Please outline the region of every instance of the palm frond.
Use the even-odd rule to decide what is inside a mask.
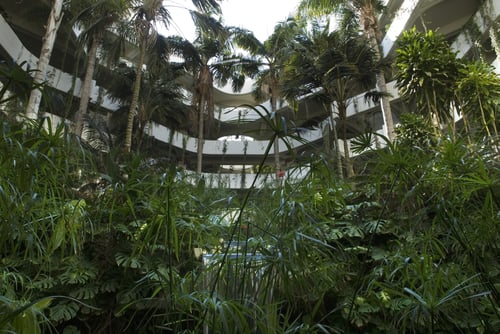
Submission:
[[[221,10],[220,5],[218,0],[192,0],[192,2],[197,9],[203,12],[216,14],[220,14]]]

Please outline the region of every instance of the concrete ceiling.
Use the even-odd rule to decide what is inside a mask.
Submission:
[[[418,16],[412,21],[412,25],[416,26],[418,30],[434,30],[448,37],[456,35],[475,13],[478,9],[481,3],[481,0],[425,0],[417,12]]]

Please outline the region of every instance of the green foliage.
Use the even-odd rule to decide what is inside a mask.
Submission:
[[[223,333],[345,332],[360,331],[371,333],[403,331],[488,331],[498,326],[499,250],[497,246],[500,172],[492,147],[479,142],[472,146],[459,138],[443,137],[436,140],[423,117],[404,116],[396,141],[383,150],[372,149],[370,138],[358,141],[372,156],[368,175],[350,183],[336,179],[327,160],[313,156],[308,163],[311,173],[301,181],[285,180],[278,189],[254,189],[243,197],[230,191],[205,188],[203,183],[192,184],[174,167],[154,169],[137,155],[115,173],[98,177],[90,156],[58,127],[50,132],[35,127],[23,132],[14,125],[4,125],[1,149],[9,154],[1,162],[2,209],[1,290],[3,307],[11,313],[27,305],[17,316],[29,312],[19,324],[14,317],[2,318],[2,327],[11,330],[32,324],[30,331],[57,329],[83,333],[104,328],[113,332],[134,333],[140,328],[143,333],[170,332],[200,332],[204,328]],[[38,310],[28,302],[40,300],[48,295],[63,295]],[[195,256],[194,248],[213,255],[202,262]],[[12,197],[24,207],[14,205]],[[227,219],[229,226],[217,222]]]
[[[436,140],[432,128],[432,124],[425,118],[423,116],[410,113],[401,115],[401,124],[395,129],[396,135],[396,140],[397,144],[407,147],[411,147],[412,146],[418,148],[432,147],[436,145]]]
[[[21,334],[37,334],[42,333],[41,328],[42,319],[44,319],[43,310],[48,307],[52,300],[52,297],[43,298],[30,303],[19,302],[11,300],[0,295],[0,330],[3,331],[10,332],[10,331]]]
[[[498,137],[498,121],[495,116],[498,112],[498,105],[500,94],[500,81],[490,65],[480,62],[472,62],[457,59],[456,54],[442,35],[433,31],[419,32],[414,28],[403,33],[402,37],[398,42],[399,47],[397,51],[396,66],[398,70],[396,75],[397,85],[402,96],[408,101],[416,104],[417,110],[436,126],[445,124],[454,129],[455,125],[454,108],[461,116],[464,123],[465,132],[470,136],[477,137],[487,136],[493,138]]]
[[[397,69],[396,80],[402,97],[415,100],[418,112],[434,121],[448,122],[452,116],[450,106],[455,97],[454,92],[459,74],[460,64],[444,37],[434,31],[418,32],[415,27],[404,32],[398,42],[396,65]]]
[[[494,332],[499,326],[500,250],[498,246],[500,201],[500,172],[497,147],[493,135],[483,139],[446,133],[436,137],[429,120],[419,115],[403,115],[395,142],[386,141],[385,149],[374,149],[375,134],[362,135],[352,142],[359,152],[370,156],[365,173],[355,180],[338,180],[329,160],[313,155],[305,160],[310,172],[302,181],[284,179],[279,186],[239,192],[207,188],[201,179],[194,182],[174,166],[153,165],[142,155],[132,155],[119,166],[110,154],[108,163],[95,164],[94,157],[60,126],[55,127],[48,120],[32,124],[2,123],[0,148],[0,330],[24,333],[58,332],[69,333],[95,333],[101,331],[117,333],[199,333],[205,330],[216,333],[281,333]],[[458,95],[463,114],[471,115],[469,129],[483,119],[492,135],[497,82],[479,65],[469,78],[461,77]],[[278,114],[256,109],[277,138],[292,137],[288,126]],[[435,89],[439,86],[431,84],[416,89]],[[262,171],[266,156],[258,170]],[[483,106],[474,111],[474,104]]]
[[[500,80],[493,70],[491,66],[481,62],[474,62],[467,65],[461,69],[460,78],[457,84],[457,94],[459,97],[461,111],[464,117],[470,124],[466,124],[468,131],[475,133],[486,133],[489,137],[493,136],[498,137],[498,131],[499,121],[496,116],[499,111],[498,107],[500,104]]]
[[[23,67],[28,65],[25,61],[20,64],[17,64],[2,62],[0,64],[0,77],[2,77],[2,87],[0,90],[0,106],[10,101],[17,99],[27,100],[28,96],[26,92],[39,87],[39,85],[35,85],[30,75],[34,70],[25,71]]]

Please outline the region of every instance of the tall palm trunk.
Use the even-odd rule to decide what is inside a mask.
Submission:
[[[345,103],[338,101],[339,117],[342,124],[342,132],[344,152],[344,158],[346,173],[347,177],[351,177],[354,176],[354,171],[351,159],[350,158],[349,147],[347,139],[347,107]]]
[[[390,103],[389,97],[384,95],[381,99],[381,105],[383,120],[386,126],[387,136],[391,142],[394,138],[394,127],[391,108]],[[387,86],[385,76],[383,72],[379,72],[376,76],[376,80],[377,90],[383,93],[387,93]]]
[[[202,170],[203,155],[204,137],[204,107],[205,101],[204,103],[204,98],[202,97],[200,102],[199,109],[198,130],[197,154],[197,170],[196,170],[198,174],[201,174]]]
[[[198,123],[198,131],[197,154],[197,172],[199,175],[202,171],[203,154],[204,138],[204,116],[206,111],[210,121],[213,116],[210,103],[213,107],[213,98],[209,95],[212,94],[213,84],[213,77],[209,68],[208,65],[205,65],[201,68],[197,82],[197,89],[199,96],[197,96],[198,100],[197,104],[199,116]]]
[[[125,153],[130,153],[132,144],[133,124],[134,118],[138,103],[140,91],[141,82],[142,78],[142,65],[143,67],[146,51],[146,42],[145,38],[142,38],[140,44],[140,52],[139,59],[136,65],[136,75],[133,88],[133,92],[131,104],[128,116],[124,148]]]
[[[52,6],[47,23],[46,31],[43,38],[43,42],[37,66],[37,70],[33,80],[35,84],[39,84],[43,82],[46,77],[50,59],[57,34],[63,15],[62,10],[63,0],[54,0]],[[40,89],[33,89],[31,92],[26,111],[26,116],[30,119],[34,119],[38,118],[39,109],[42,93]]]
[[[83,129],[83,125],[85,114],[88,113],[88,107],[89,101],[92,85],[92,81],[95,69],[97,56],[97,51],[100,44],[100,40],[96,33],[94,34],[91,46],[89,51],[88,56],[86,71],[81,91],[79,108],[77,112],[76,119],[76,126],[75,131],[78,136],[81,136]]]
[[[281,166],[280,159],[279,138],[278,134],[275,138],[273,148],[274,148],[273,153],[274,151],[274,159],[276,178],[279,183]],[[271,110],[273,114],[276,112],[277,108],[277,103],[276,98],[272,94],[270,99],[271,105]],[[278,126],[279,122],[275,124]]]
[[[332,133],[333,139],[333,140],[332,144],[335,150],[335,157],[337,164],[338,171],[337,174],[341,180],[343,177],[342,159],[340,153],[338,136],[334,116],[333,110],[332,103],[328,103],[327,106],[328,113],[330,116],[330,129]]]
[[[280,157],[279,140],[279,136],[276,136],[275,140],[274,141],[274,151],[273,149],[274,155],[274,160],[277,178],[279,179],[280,175],[281,166],[280,165]]]
[[[499,28],[500,30],[500,24],[498,23],[492,23],[492,25],[489,30],[489,34],[491,42],[492,45],[494,50],[495,50],[496,58],[500,60],[500,42],[499,44],[500,35],[498,31]]]
[[[489,34],[492,46],[495,51],[496,56],[497,60],[499,60],[500,62],[500,45],[499,41],[500,35],[498,31],[499,27],[500,29],[500,24],[497,22],[493,22],[492,25],[489,30]],[[496,124],[496,120],[495,115],[491,114],[491,119],[493,120],[492,124],[495,137],[498,137],[498,130]]]
[[[367,2],[365,7],[361,8],[361,26],[368,39],[368,43],[374,52],[375,59],[378,63],[382,60],[381,49],[381,32],[380,32],[378,20],[375,9],[371,3]],[[389,96],[387,96],[388,90],[385,75],[383,70],[380,70],[376,75],[376,89],[383,94],[381,100],[381,105],[383,120],[386,126],[387,136],[391,141],[394,139],[394,126]]]

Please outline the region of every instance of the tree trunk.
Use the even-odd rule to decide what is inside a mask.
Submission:
[[[279,140],[279,136],[276,136],[275,140],[274,141],[274,157],[275,167],[277,175],[279,174],[281,168],[280,163],[280,157]]]
[[[489,30],[489,34],[491,42],[492,45],[495,51],[496,57],[499,61],[500,59],[500,34],[498,33],[498,29],[500,29],[500,24],[493,22],[492,25]]]
[[[202,170],[203,153],[204,139],[204,107],[205,101],[204,103],[204,98],[202,97],[200,102],[199,109],[198,131],[197,153],[197,170],[196,170],[198,174],[201,174]]]
[[[348,178],[354,176],[354,171],[351,159],[350,160],[349,148],[347,140],[347,121],[346,117],[347,113],[347,107],[344,103],[339,103],[339,116],[342,123],[342,131],[344,151],[344,158],[345,162],[346,174]]]
[[[500,29],[500,24],[497,22],[491,22],[492,25],[489,30],[489,34],[491,42],[492,45],[495,51],[496,57],[497,60],[500,61],[500,35],[498,32],[499,27]],[[498,130],[496,124],[496,119],[494,114],[492,114],[492,123],[495,136],[496,137],[498,137]]]
[[[145,108],[143,106],[139,106],[137,109],[137,124],[135,137],[137,141],[136,144],[136,151],[139,152],[142,146],[144,135],[146,129],[148,116],[147,116]]]
[[[46,78],[50,59],[57,34],[63,16],[62,12],[63,0],[54,0],[53,2],[51,11],[48,18],[46,31],[44,36],[41,50],[37,66],[37,70],[33,79],[35,85],[41,84]],[[42,93],[40,89],[33,89],[31,92],[26,111],[26,116],[30,119],[37,119]]]
[[[141,82],[142,78],[142,67],[143,67],[146,50],[146,41],[143,39],[140,44],[140,52],[139,59],[136,65],[136,77],[134,82],[133,93],[131,104],[128,116],[124,148],[125,153],[130,153],[132,144],[133,124],[134,118],[138,103],[140,91]]]
[[[394,127],[391,108],[390,101],[388,96],[384,95],[381,99],[381,107],[382,111],[383,121],[386,126],[386,135],[391,142],[394,138]],[[382,70],[376,76],[377,90],[383,93],[387,93],[387,88],[385,76]]]
[[[78,136],[81,136],[83,129],[84,118],[86,113],[88,113],[88,106],[91,92],[92,84],[93,77],[95,69],[97,55],[97,51],[100,44],[100,40],[96,34],[94,34],[90,50],[89,49],[86,71],[84,79],[82,86],[80,97],[80,102],[76,117],[76,122],[75,131]]]
[[[336,127],[336,122],[335,122],[333,110],[332,103],[328,103],[328,110],[331,120],[331,129],[333,136],[333,144],[335,151],[335,158],[337,163],[338,173],[337,173],[340,179],[343,179],[343,175],[342,160],[340,155],[338,135]]]
[[[367,7],[363,8],[361,14],[362,20],[361,25],[367,38],[371,48],[374,50],[375,55],[375,59],[378,63],[382,59],[380,42],[381,44],[381,33],[378,24],[378,19],[375,13],[375,9],[368,3]],[[386,134],[391,142],[394,138],[394,127],[392,114],[389,96],[387,96],[388,91],[384,71],[382,70],[376,74],[376,89],[383,94],[381,101],[381,105],[383,120],[386,127]]]
[[[266,93],[270,93],[270,101],[272,114],[276,117],[276,131],[279,131],[274,141],[273,146],[275,171],[276,181],[278,187],[281,183],[281,179],[284,175],[281,170],[280,151],[280,147],[279,143],[280,139],[279,133],[281,132],[281,126],[284,124],[280,124],[280,120],[278,118],[276,113],[277,109],[277,106],[280,94],[279,79],[274,75],[270,75],[269,79],[270,90]],[[271,71],[272,74],[275,71]]]
[[[275,169],[276,181],[279,186],[280,182],[280,178],[281,176],[280,174],[281,168],[280,157],[279,140],[279,136],[276,136],[273,146],[274,158]],[[277,103],[276,99],[272,94],[270,99],[271,105],[271,110],[273,114],[275,114],[277,109]],[[277,115],[275,115],[276,119],[277,123],[276,121],[277,130],[280,125],[278,120]],[[274,86],[271,91],[274,92]]]
[[[207,62],[200,69],[194,90],[197,93],[193,95],[194,99],[193,100],[199,114],[198,125],[197,158],[197,173],[201,174],[202,170],[203,156],[203,151],[205,132],[204,115],[207,114],[209,122],[213,117],[213,111],[214,107],[213,96],[213,77]]]

